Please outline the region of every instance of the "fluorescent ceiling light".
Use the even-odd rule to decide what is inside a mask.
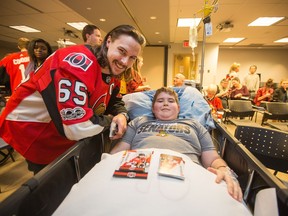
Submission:
[[[70,22],[68,23],[67,24],[74,28],[78,30],[83,30],[83,28],[87,25],[89,24],[85,22]]]
[[[269,26],[285,18],[283,17],[260,17],[258,18],[254,21],[251,23],[247,25],[249,26]]]
[[[187,27],[194,26],[194,25],[198,26],[201,20],[201,18],[179,18],[177,22],[177,27]]]
[[[11,28],[24,32],[31,32],[29,33],[34,32],[40,32],[42,31],[26,26],[22,25],[24,26],[8,26]]]
[[[284,38],[274,41],[276,43],[288,43],[288,37]]]
[[[56,42],[59,44],[72,45],[76,45],[76,43],[72,42],[68,39],[67,40],[65,39],[60,39]]]
[[[225,43],[236,43],[241,41],[245,39],[246,38],[228,38],[223,41]]]

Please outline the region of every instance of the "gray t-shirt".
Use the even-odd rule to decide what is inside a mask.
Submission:
[[[144,116],[136,118],[129,123],[126,133],[121,140],[131,145],[131,149],[155,148],[168,149],[176,151],[185,154],[191,158],[194,162],[200,163],[200,157],[202,152],[211,150],[215,150],[215,148],[210,135],[208,131],[197,121],[192,119],[179,119],[171,121],[163,121],[157,120],[153,118]]]

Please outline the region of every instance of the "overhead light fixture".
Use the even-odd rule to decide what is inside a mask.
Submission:
[[[62,43],[66,45],[76,45],[76,43],[72,42],[68,39],[60,39],[56,42],[58,43]]]
[[[24,25],[20,26],[8,26],[11,28],[24,32],[28,33],[37,32],[41,32],[41,31]]]
[[[237,43],[245,39],[246,38],[228,38],[223,41],[225,43]]]
[[[70,41],[70,39],[66,39],[58,38],[60,39],[56,41],[58,45],[58,48],[61,48],[73,45],[76,45],[76,43]]]
[[[194,25],[198,26],[201,20],[201,18],[179,18],[177,22],[177,27],[187,27],[194,26]]]
[[[104,18],[100,18],[99,21],[104,22],[107,20]]]
[[[87,25],[89,24],[85,22],[68,22],[67,24],[74,28],[78,30],[83,30],[83,28]]]
[[[274,41],[276,43],[288,43],[288,37],[284,38]]]
[[[258,18],[254,21],[247,25],[250,26],[268,26],[272,25],[277,22],[278,22],[283,19],[285,18],[283,17],[260,17]]]

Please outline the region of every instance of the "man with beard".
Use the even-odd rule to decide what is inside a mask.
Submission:
[[[109,32],[105,37],[100,49],[95,56],[90,49],[83,44],[60,49],[53,53],[36,71],[29,74],[30,78],[18,88],[8,102],[0,119],[0,136],[17,151],[24,156],[28,164],[28,169],[36,173],[71,147],[79,140],[99,134],[110,127],[111,122],[116,123],[118,129],[112,139],[119,139],[125,133],[128,119],[127,111],[119,94],[120,81],[116,77],[132,66],[145,45],[145,39],[134,27],[127,25],[120,25]]]

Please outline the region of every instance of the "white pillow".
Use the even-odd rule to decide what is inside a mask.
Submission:
[[[177,92],[179,98],[180,108],[179,118],[183,119],[184,118],[193,118],[199,121],[202,125],[208,129],[215,128],[213,120],[211,116],[211,109],[201,93],[197,89],[193,87],[187,86],[188,87],[175,88],[177,87],[172,88]],[[139,116],[149,116],[153,117],[152,109],[152,100],[155,94],[155,90],[149,90],[151,91],[138,92],[130,94],[123,96],[123,100],[128,111],[128,114],[131,120]]]

